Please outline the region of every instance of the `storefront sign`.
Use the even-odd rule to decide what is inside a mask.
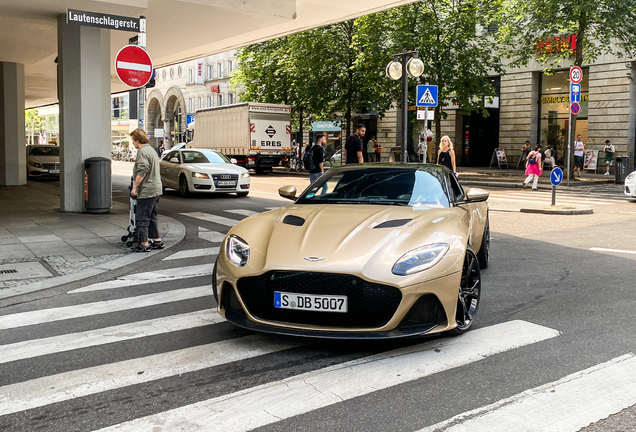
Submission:
[[[104,28],[109,29],[136,32],[140,32],[140,27],[139,18],[129,17],[84,11],[71,9],[67,9],[66,18],[66,23]]]
[[[339,123],[335,122],[322,121],[320,122],[312,122],[311,127],[312,131],[321,132],[341,132],[341,127]]]
[[[220,93],[220,90],[219,85],[212,85],[214,86],[210,86],[210,92]]]
[[[542,97],[540,101],[541,104],[560,103],[567,103],[571,102],[569,96],[554,96],[552,97]],[[581,94],[579,99],[583,102],[585,102],[589,100],[589,96]]]
[[[204,60],[203,58],[199,58],[196,62],[196,84],[204,84]]]

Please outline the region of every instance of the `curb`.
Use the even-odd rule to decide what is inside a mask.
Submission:
[[[551,209],[529,208],[521,208],[519,212],[528,213],[550,214],[563,215],[576,215],[593,214],[593,208],[581,209],[565,209],[567,208],[559,209]]]
[[[123,267],[150,257],[156,254],[179,244],[185,238],[186,232],[185,226],[176,220],[166,216],[160,216],[167,225],[167,231],[162,239],[166,245],[165,249],[155,250],[148,253],[127,253],[116,259],[92,266],[75,273],[49,278],[38,282],[6,288],[0,289],[0,299],[5,299],[63,285],[68,283],[77,281]]]

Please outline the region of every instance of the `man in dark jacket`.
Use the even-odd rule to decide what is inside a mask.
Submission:
[[[348,138],[345,144],[346,156],[346,164],[355,163],[364,163],[363,152],[363,143],[362,139],[364,136],[366,131],[366,127],[360,123],[356,128],[355,133]]]

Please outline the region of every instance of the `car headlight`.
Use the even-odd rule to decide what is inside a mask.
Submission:
[[[632,178],[636,177],[636,171],[631,173],[627,176],[627,178],[625,179],[629,180],[634,179]]]
[[[43,168],[43,167],[40,163],[34,162],[29,162],[29,164],[31,167],[38,168]]]
[[[226,245],[225,250],[227,258],[232,264],[238,267],[242,267],[246,265],[249,259],[250,249],[249,251],[249,246],[244,240],[239,237],[235,235],[230,235],[226,241]]]
[[[431,268],[438,263],[450,248],[448,244],[440,243],[438,244],[432,244],[415,249],[403,255],[394,265],[392,269],[393,274],[402,276],[409,275]]]
[[[192,177],[205,179],[209,179],[209,178],[208,174],[203,173],[193,172],[192,175]]]
[[[248,172],[246,172],[242,174],[241,177],[243,179],[248,178],[250,177]]]

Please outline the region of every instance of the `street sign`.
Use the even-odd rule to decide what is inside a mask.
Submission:
[[[115,60],[115,67],[117,75],[124,84],[130,87],[143,87],[149,82],[152,76],[153,67],[151,58],[143,48],[133,45],[128,45],[121,49],[117,54]]]
[[[416,106],[423,107],[436,107],[438,104],[438,86],[434,85],[418,85],[417,88],[416,102]]]
[[[581,86],[582,85],[573,83],[571,84],[570,95],[570,103],[575,102],[580,103],[581,101]]]
[[[581,82],[583,75],[581,68],[577,66],[573,66],[570,70],[570,78],[571,82],[577,84]]]
[[[570,106],[570,110],[571,114],[576,115],[580,112],[580,106],[578,102],[572,102]]]
[[[550,180],[552,185],[554,186],[558,186],[562,182],[563,176],[563,172],[560,167],[556,167],[552,169],[550,176]]]

